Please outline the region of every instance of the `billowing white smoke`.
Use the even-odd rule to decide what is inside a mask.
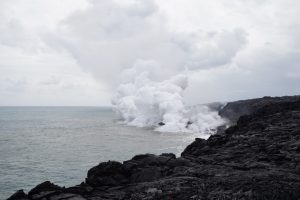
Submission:
[[[141,127],[154,127],[156,131],[167,132],[187,132],[208,134],[212,134],[217,126],[223,124],[223,121],[216,111],[212,111],[206,105],[187,107],[184,103],[183,93],[188,85],[188,76],[185,74],[176,75],[166,80],[159,80],[153,81],[153,77],[157,77],[157,71],[154,64],[148,61],[139,61],[140,65],[136,65],[132,68],[124,71],[123,78],[125,77],[125,81],[120,85],[112,101],[115,110],[119,115],[125,124]]]
[[[212,110],[209,106],[205,105],[198,105],[196,106],[190,107],[188,108],[189,112],[188,114],[189,118],[191,124],[188,126],[188,130],[195,133],[213,134],[216,132],[216,128],[221,125],[225,124],[225,120],[221,118],[216,110]]]

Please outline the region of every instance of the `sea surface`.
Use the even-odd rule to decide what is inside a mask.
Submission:
[[[122,125],[117,119],[113,111],[108,107],[0,107],[0,199],[3,200],[7,198],[18,189],[23,189],[27,191],[43,181],[49,180],[61,186],[69,186],[80,184],[86,176],[88,169],[96,165],[100,162],[111,160],[122,161],[132,158],[135,154],[150,153],[158,154],[166,152],[171,152],[179,155],[186,145],[192,142],[197,135],[188,133],[166,133],[156,132],[149,128],[139,128]]]

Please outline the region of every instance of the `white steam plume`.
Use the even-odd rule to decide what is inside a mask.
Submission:
[[[141,127],[154,127],[156,131],[167,132],[185,132],[202,133],[204,138],[213,133],[216,127],[222,125],[223,121],[216,111],[212,111],[208,107],[203,105],[190,108],[186,107],[183,96],[184,91],[188,85],[188,77],[185,73],[174,76],[169,79],[161,81],[154,81],[156,78],[155,62],[151,61],[143,61],[139,60],[136,65],[132,68],[124,71],[123,75],[124,81],[119,87],[112,101],[115,110],[119,115],[125,124]]]
[[[115,109],[126,124],[138,126],[154,126],[157,131],[184,132],[212,132],[217,125],[221,124],[221,120],[217,113],[211,111],[206,107],[199,107],[197,114],[187,108],[184,100],[195,99],[196,95],[184,96],[190,74],[185,72],[185,69],[192,70],[194,75],[197,71],[217,68],[230,64],[236,56],[243,48],[247,42],[245,31],[238,27],[230,27],[222,29],[216,29],[211,27],[203,29],[198,28],[187,31],[182,29],[174,30],[169,26],[172,20],[166,16],[157,1],[151,0],[135,1],[129,0],[90,0],[91,5],[86,10],[77,12],[73,14],[61,24],[58,33],[49,38],[49,44],[59,43],[64,46],[84,69],[92,73],[100,82],[108,87],[110,91],[118,88],[112,102]],[[121,82],[115,77],[123,71]],[[195,87],[191,81],[191,88]],[[165,125],[159,126],[160,122]]]

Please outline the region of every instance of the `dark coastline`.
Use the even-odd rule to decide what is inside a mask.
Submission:
[[[218,112],[222,117],[227,118],[231,126],[226,130],[222,128],[207,140],[197,139],[182,152],[181,157],[176,158],[174,154],[163,154],[158,156],[150,154],[138,155],[129,160],[122,163],[111,161],[101,163],[89,170],[85,181],[80,185],[68,188],[60,187],[49,182],[45,182],[35,187],[26,195],[21,189],[7,200],[78,200],[89,199],[93,200],[124,199],[130,199],[134,200],[147,199],[183,200],[188,199],[246,199],[300,199],[300,96],[289,96],[287,97],[270,97],[232,102],[228,104]]]

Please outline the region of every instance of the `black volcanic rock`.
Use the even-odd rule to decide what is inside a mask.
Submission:
[[[38,185],[30,191],[29,191],[28,195],[29,199],[40,199],[47,198],[47,196],[56,194],[57,193],[63,190],[61,189],[64,189],[48,181],[46,181]]]
[[[28,200],[28,196],[25,194],[23,190],[19,190],[16,192],[9,198],[6,200]]]
[[[27,195],[21,192],[12,196],[9,200],[31,199],[52,200],[65,199],[75,200],[88,199],[94,200],[115,199],[129,199],[133,200],[148,199],[180,200],[191,199],[225,200],[238,199],[274,200],[283,199],[300,200],[300,96],[292,97],[264,98],[228,103],[219,113],[230,120],[235,125],[211,137],[207,140],[197,139],[182,152],[181,157],[176,158],[174,154],[163,154],[158,156],[151,154],[138,155],[129,160],[122,163],[112,161],[101,163],[89,170],[85,183],[71,188],[62,188],[46,182],[36,187]]]
[[[91,168],[88,172],[87,176],[86,183],[92,186],[115,186],[120,185],[124,183],[128,183],[128,176],[127,172],[122,164],[118,162],[113,161],[109,161],[109,162],[100,163],[98,166]]]
[[[298,101],[300,100],[300,95],[296,95],[298,96],[275,97],[268,97],[268,96],[261,98],[255,99],[243,100],[232,102],[227,103],[226,106],[219,110],[219,113],[221,117],[226,118],[232,123],[236,123],[240,116],[241,116],[250,114],[259,109],[262,108],[267,105],[281,103],[286,103]]]
[[[158,125],[160,126],[164,126],[166,124],[163,122],[159,122]]]

